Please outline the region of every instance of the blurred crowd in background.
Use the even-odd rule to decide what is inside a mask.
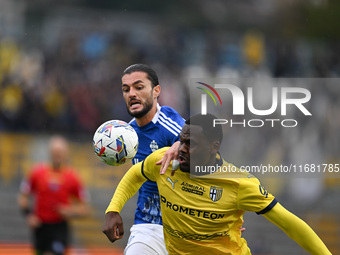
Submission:
[[[309,26],[293,25],[292,19],[303,22],[303,14],[307,15],[312,24],[323,18],[321,10],[328,10],[340,6],[332,1],[310,1],[309,7],[299,8],[290,3],[263,4],[262,9],[253,1],[242,4],[231,1],[242,22],[233,24],[233,12],[225,10],[225,19],[214,17],[221,14],[221,1],[214,1],[206,7],[204,1],[198,1],[197,5],[203,8],[202,21],[198,18],[190,18],[190,11],[186,17],[181,10],[169,9],[172,14],[172,22],[168,18],[160,19],[166,10],[149,9],[127,12],[122,3],[115,8],[106,1],[102,1],[102,5],[91,6],[90,1],[75,1],[75,4],[68,6],[62,1],[54,8],[48,8],[48,4],[40,5],[35,1],[1,1],[2,23],[0,37],[0,131],[32,131],[37,132],[92,133],[100,123],[110,119],[122,119],[128,121],[130,118],[125,109],[121,93],[120,79],[122,71],[132,63],[147,63],[158,72],[163,91],[160,100],[161,104],[172,106],[185,117],[189,115],[187,88],[191,77],[231,77],[239,75],[248,76],[265,75],[271,77],[340,77],[340,53],[339,38],[332,34],[334,29],[326,28],[329,34],[305,34],[305,37],[294,34],[301,30],[308,33]],[[197,10],[192,1],[185,1],[181,8]],[[282,28],[281,33],[270,27],[274,24]],[[184,24],[177,21],[187,17],[188,21]],[[328,19],[333,18],[328,13]]]

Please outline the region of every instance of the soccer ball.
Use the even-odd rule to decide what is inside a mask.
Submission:
[[[107,164],[113,166],[117,166],[122,165],[130,161],[134,157],[137,152],[138,146],[138,137],[136,131],[127,123],[123,121],[119,120],[111,120],[104,123],[98,128],[94,134],[93,139],[93,147],[94,151],[98,158]]]

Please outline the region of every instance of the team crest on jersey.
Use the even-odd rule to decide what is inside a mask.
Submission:
[[[153,152],[159,149],[159,147],[156,141],[154,139],[150,144],[150,148],[152,152]]]
[[[222,198],[223,188],[212,186],[210,188],[210,194],[209,194],[212,201],[215,202],[219,200],[220,200],[221,196]]]

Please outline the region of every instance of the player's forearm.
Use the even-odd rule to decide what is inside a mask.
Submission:
[[[302,220],[293,214],[288,211],[283,207],[279,203],[273,207],[272,210],[264,214],[264,218],[265,217],[280,228],[291,238],[306,250],[312,254],[317,255],[322,255],[331,254],[330,252],[322,241],[312,229]]]
[[[291,225],[284,230],[287,235],[298,243],[299,245],[312,254],[318,254],[322,255],[331,254],[330,252],[322,241],[317,235],[305,222],[300,219],[296,217],[297,219]]]
[[[90,211],[90,206],[85,203],[79,202],[71,205],[63,206],[58,207],[58,210],[60,214],[61,214],[63,218],[68,219],[79,217],[84,217],[89,215]]]
[[[139,189],[146,180],[142,175],[141,172],[141,163],[140,163],[131,167],[124,176],[119,183],[117,188],[105,213],[112,211],[116,212],[120,212],[125,204]]]
[[[20,192],[17,198],[18,205],[22,208],[27,208],[29,205],[29,200],[28,195],[21,193]]]
[[[18,204],[23,214],[24,215],[26,216],[31,213],[30,205],[29,200],[29,198],[27,194],[21,193],[18,195],[18,200],[17,198]]]

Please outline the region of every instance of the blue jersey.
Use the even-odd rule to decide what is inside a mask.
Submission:
[[[129,124],[137,131],[139,141],[139,145],[137,153],[133,160],[133,164],[143,161],[147,156],[158,149],[168,146],[170,146],[175,142],[179,140],[179,134],[185,121],[175,110],[169,107],[157,105],[157,112],[151,122],[139,128],[134,118]],[[139,190],[139,194],[137,202],[137,208],[135,214],[135,224],[147,223],[162,224],[159,196],[158,190],[156,182],[146,181]]]

